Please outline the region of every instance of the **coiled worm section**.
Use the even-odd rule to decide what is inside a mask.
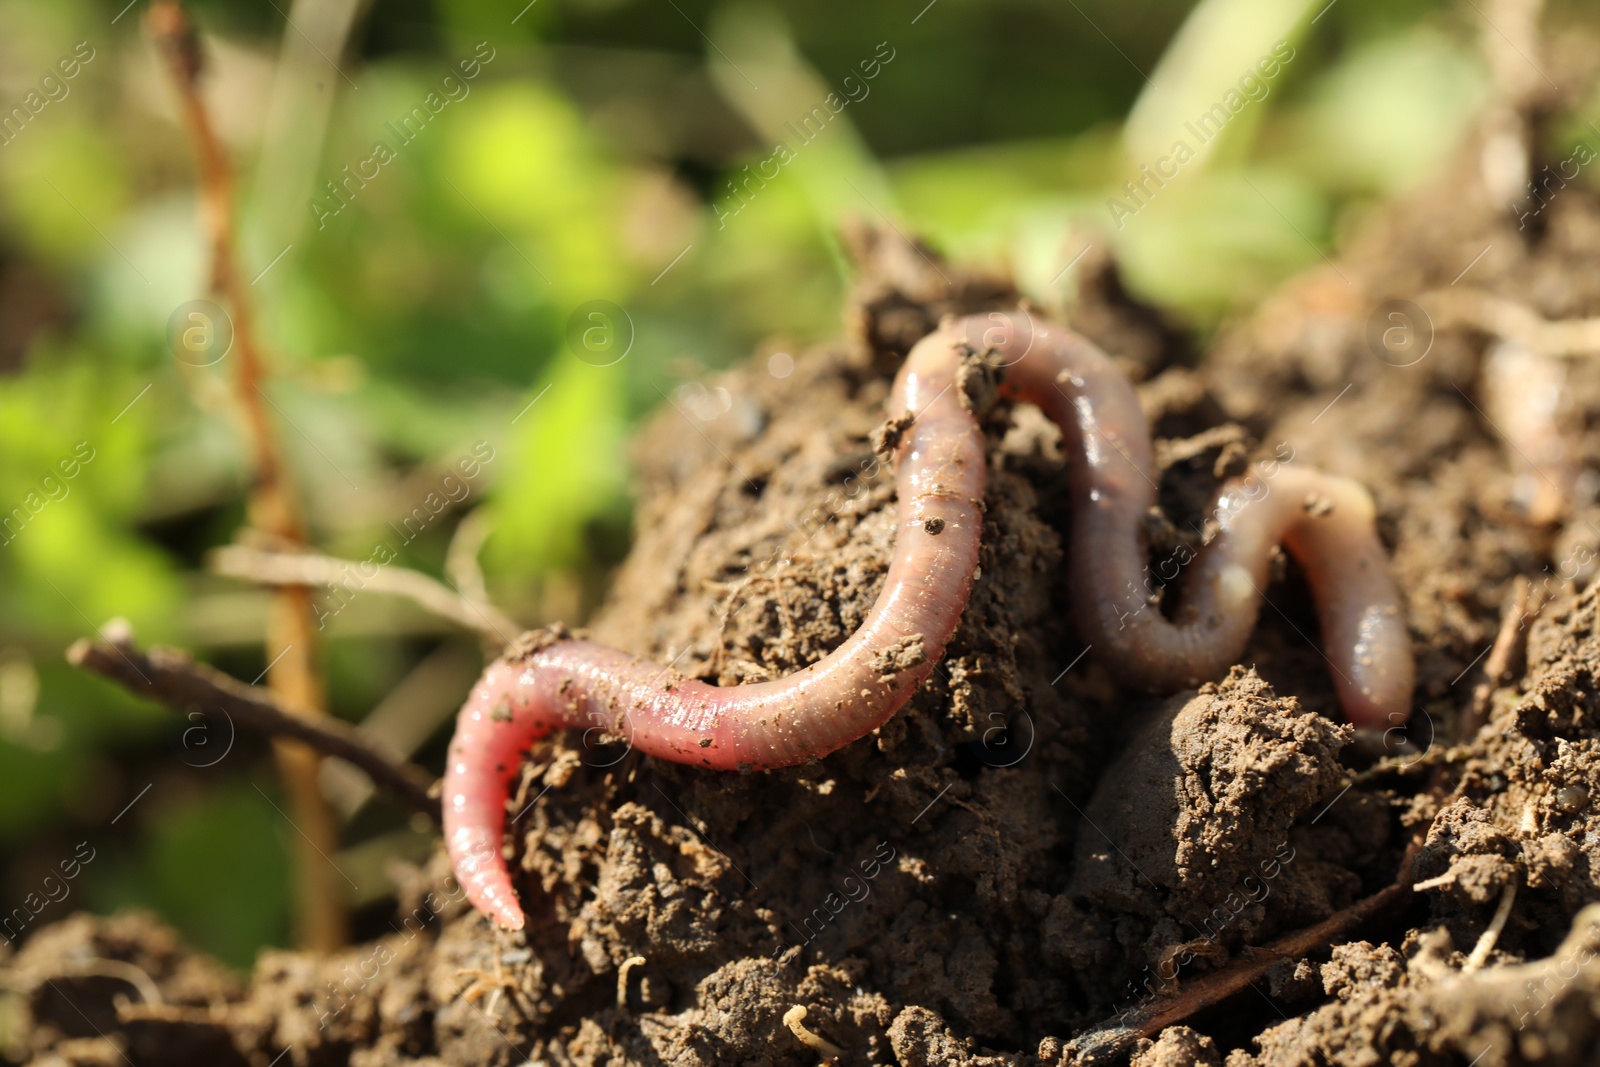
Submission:
[[[1372,497],[1356,482],[1302,467],[1272,464],[1270,475],[1231,480],[1223,485],[1210,510],[1219,532],[1198,552],[1178,582],[1179,598],[1169,619],[1150,599],[1142,520],[1157,498],[1156,471],[1147,423],[1131,384],[1104,353],[1080,336],[1020,311],[989,316],[966,327],[1005,369],[1002,394],[1038,405],[1062,430],[1073,506],[1068,565],[1069,596],[1078,633],[1124,686],[1169,693],[1221,676],[1243,650],[1259,613],[1273,546],[1281,543],[1302,566],[1315,601],[1324,649],[1342,709],[1353,724],[1378,727],[1400,726],[1409,716],[1415,669],[1402,609],[1375,526]]]
[[[782,680],[724,688],[678,677],[656,664],[598,644],[544,634],[489,666],[460,712],[444,780],[444,831],[454,870],[474,906],[511,930],[525,923],[501,853],[506,801],[526,748],[559,728],[600,726],[648,755],[713,769],[771,769],[820,758],[882,725],[905,703],[941,658],[970,596],[978,557],[985,475],[984,441],[957,380],[974,349],[1002,368],[1004,394],[1039,406],[1062,427],[1074,510],[1068,596],[1081,634],[1118,678],[1130,687],[1167,692],[1219,676],[1236,660],[1254,626],[1273,545],[1282,541],[1304,566],[1318,606],[1325,648],[1345,712],[1355,723],[1397,725],[1408,711],[1412,677],[1408,638],[1365,491],[1353,482],[1294,467],[1279,467],[1264,494],[1244,483],[1228,483],[1215,503],[1219,536],[1195,558],[1172,620],[1141,598],[1130,611],[1127,589],[1143,587],[1147,568],[1140,523],[1156,496],[1148,430],[1133,389],[1108,358],[1081,337],[1018,312],[949,322],[914,346],[897,378],[889,404],[900,526],[884,587],[861,628],[824,659]]]

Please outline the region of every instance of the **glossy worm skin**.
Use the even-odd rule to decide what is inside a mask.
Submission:
[[[1003,394],[1038,405],[1062,430],[1073,506],[1068,565],[1069,596],[1078,633],[1125,687],[1168,693],[1220,677],[1243,651],[1258,615],[1274,545],[1282,544],[1301,565],[1313,594],[1326,658],[1343,712],[1356,725],[1384,728],[1402,725],[1409,716],[1415,669],[1402,607],[1375,527],[1372,497],[1358,483],[1303,467],[1271,464],[1268,473],[1225,482],[1210,508],[1219,533],[1195,555],[1179,583],[1180,597],[1170,620],[1150,600],[1142,519],[1157,500],[1156,470],[1148,427],[1132,385],[1104,353],[1080,336],[1021,312],[989,316],[988,327],[967,326],[1006,368]]]
[[[486,670],[459,714],[444,781],[443,833],[455,873],[475,907],[512,930],[525,922],[501,855],[506,798],[528,745],[561,727],[603,727],[648,755],[713,769],[770,769],[822,757],[882,725],[906,702],[941,657],[969,598],[977,566],[985,480],[984,440],[974,416],[963,406],[955,378],[961,364],[954,337],[935,333],[917,345],[901,369],[889,402],[890,412],[916,414],[894,448],[900,527],[884,587],[860,629],[821,661],[781,680],[724,688],[676,677],[659,665],[588,641],[562,640],[496,661]],[[888,663],[916,663],[895,672]]]
[[[444,839],[456,874],[475,907],[512,930],[525,923],[501,853],[507,795],[529,745],[563,727],[602,727],[648,755],[713,769],[769,770],[820,758],[882,725],[907,701],[942,656],[969,597],[978,560],[986,463],[982,433],[956,380],[972,347],[1004,366],[1003,394],[1038,405],[1062,427],[1074,510],[1068,590],[1081,634],[1125,685],[1156,691],[1176,690],[1218,676],[1236,660],[1254,626],[1273,544],[1283,542],[1307,570],[1342,706],[1355,723],[1399,725],[1409,711],[1412,671],[1408,636],[1372,521],[1372,503],[1358,484],[1298,468],[1280,467],[1267,490],[1230,482],[1219,495],[1215,515],[1222,533],[1194,559],[1174,620],[1126,589],[1142,587],[1147,570],[1140,523],[1156,496],[1148,430],[1133,389],[1107,357],[1078,335],[1015,312],[948,322],[913,348],[897,378],[888,407],[902,431],[894,447],[900,528],[884,588],[860,629],[824,659],[782,680],[724,688],[677,676],[656,664],[592,642],[545,637],[491,664],[461,709],[444,779]]]

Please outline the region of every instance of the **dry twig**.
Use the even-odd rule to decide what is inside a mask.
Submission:
[[[265,363],[255,330],[248,286],[239,269],[234,242],[235,184],[227,156],[200,95],[199,82],[202,60],[198,36],[183,7],[174,0],[157,0],[146,15],[146,27],[176,87],[181,117],[195,156],[200,187],[202,218],[210,249],[210,291],[227,304],[232,326],[236,408],[252,453],[253,487],[249,501],[249,523],[289,544],[306,543],[304,522],[264,402]],[[275,749],[298,833],[297,892],[300,943],[326,952],[346,942],[348,933],[342,888],[322,856],[338,848],[338,832],[331,810],[318,787],[318,756],[314,750],[281,740]],[[276,593],[268,617],[269,686],[301,714],[324,715],[326,700],[315,664],[319,647],[308,588],[287,586]]]
[[[325,585],[338,588],[354,581],[356,589],[404,597],[461,627],[499,641],[508,646],[524,629],[489,602],[472,599],[421,572],[391,565],[379,567],[371,576],[354,571],[363,564],[324,555],[297,550],[274,552],[243,545],[230,545],[210,553],[209,567],[217,573],[269,585],[307,587]]]
[[[1454,326],[1469,327],[1517,344],[1538,355],[1565,358],[1600,354],[1600,318],[1548,320],[1524,304],[1482,291],[1462,288],[1441,290],[1429,293],[1419,299],[1436,329]]]
[[[428,795],[433,779],[417,766],[390,758],[344,722],[288,706],[273,691],[251,686],[196,661],[186,652],[159,646],[144,651],[132,646],[80,640],[69,649],[66,659],[75,666],[113,680],[132,692],[183,711],[196,710],[209,715],[224,713],[236,726],[274,738],[289,738],[356,766],[410,807],[438,819],[439,802]]]
[[[1343,933],[1405,902],[1409,895],[1415,843],[1404,854],[1396,882],[1312,926],[1287,934],[1268,944],[1254,947],[1249,957],[1187,983],[1174,996],[1154,998],[1073,1039],[1071,1045],[1087,1064],[1120,1054],[1139,1038],[1149,1037],[1235,995],[1277,963],[1298,959],[1324,946]]]
[[[1470,742],[1487,720],[1493,693],[1511,669],[1514,658],[1518,656],[1525,644],[1527,635],[1527,610],[1531,585],[1524,579],[1516,579],[1512,599],[1502,618],[1501,625],[1484,666],[1484,680],[1474,688],[1472,702],[1461,722],[1458,740],[1463,743]]]

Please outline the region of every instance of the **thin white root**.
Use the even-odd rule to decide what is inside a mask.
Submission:
[[[809,1009],[802,1005],[795,1005],[788,1010],[783,1017],[783,1022],[802,1043],[830,1058],[843,1056],[843,1049],[809,1030],[803,1025]]]
[[[1463,973],[1472,973],[1483,966],[1493,949],[1508,920],[1517,890],[1517,883],[1513,881],[1507,884],[1497,909],[1489,925],[1480,938],[1463,966]]]
[[[105,958],[96,958],[78,964],[71,969],[74,974],[107,977],[127,982],[138,992],[145,1005],[160,1007],[164,1001],[158,987],[147,972],[134,964]]]
[[[1483,680],[1474,688],[1472,701],[1462,721],[1460,736],[1463,741],[1470,741],[1487,721],[1494,692],[1504,681],[1511,668],[1512,659],[1521,653],[1526,642],[1528,613],[1531,584],[1525,577],[1514,580],[1510,603],[1504,611],[1499,630],[1483,667]],[[1525,831],[1531,834],[1536,826]]]
[[[1444,886],[1450,884],[1456,880],[1455,872],[1451,871],[1431,879],[1414,883],[1412,887],[1413,891],[1420,892]]]
[[[1521,836],[1531,838],[1538,832],[1538,810],[1536,802],[1530,802],[1524,806],[1519,823],[1518,831]]]
[[[370,576],[359,572],[365,564],[302,551],[274,552],[244,545],[230,545],[214,551],[207,561],[212,572],[268,585],[349,588],[354,573],[355,588],[409,599],[430,612],[461,627],[508,644],[524,629],[492,604],[471,598],[424,573],[390,565],[381,566]]]
[[[1521,345],[1537,355],[1567,358],[1600,354],[1600,318],[1548,320],[1521,303],[1472,289],[1448,289],[1431,292],[1418,300],[1431,317],[1435,329],[1450,326],[1467,326]]]
[[[628,986],[630,973],[636,967],[646,963],[646,959],[641,956],[633,956],[624,961],[621,965],[618,972],[616,996],[618,1007],[623,1009],[627,1008]]]

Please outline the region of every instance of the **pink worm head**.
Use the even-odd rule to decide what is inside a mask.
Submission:
[[[1220,535],[1198,553],[1173,619],[1128,590],[1145,588],[1148,568],[1140,521],[1157,497],[1149,433],[1133,389],[1105,355],[1081,337],[1020,311],[949,322],[913,347],[890,394],[889,444],[895,455],[900,530],[883,588],[860,629],[825,658],[781,680],[726,688],[712,686],[611,648],[546,631],[489,666],[460,712],[444,780],[444,837],[457,876],[475,907],[513,931],[525,923],[502,854],[506,801],[526,748],[561,727],[601,727],[649,755],[711,769],[763,770],[820,758],[883,725],[909,698],[942,657],[970,595],[978,559],[985,471],[984,438],[958,383],[964,360],[977,351],[1004,370],[1003,394],[1038,405],[1062,428],[1074,509],[1068,592],[1081,634],[1125,686],[1154,691],[1174,691],[1220,675],[1238,658],[1255,623],[1272,545],[1282,542],[1304,566],[1317,603],[1325,647],[1344,712],[1359,725],[1398,725],[1408,712],[1413,673],[1408,636],[1373,523],[1372,501],[1358,484],[1299,468],[1276,468],[1263,493],[1247,482],[1225,484],[1214,507]]]

